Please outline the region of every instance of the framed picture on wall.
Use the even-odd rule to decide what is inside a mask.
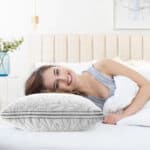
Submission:
[[[146,29],[150,29],[150,0],[114,0],[114,8],[113,17],[114,25],[114,29],[139,29],[143,30]]]

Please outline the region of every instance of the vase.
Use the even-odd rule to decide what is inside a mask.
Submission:
[[[9,56],[7,52],[0,52],[0,76],[8,76],[10,71],[10,60]]]

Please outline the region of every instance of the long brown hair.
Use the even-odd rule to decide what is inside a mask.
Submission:
[[[43,66],[42,66],[33,72],[26,81],[25,86],[25,95],[28,95],[37,93],[41,93],[45,91],[46,91],[46,89],[43,84],[43,79],[42,75],[44,72],[45,71],[49,68],[51,67],[55,67],[52,65],[45,65]]]

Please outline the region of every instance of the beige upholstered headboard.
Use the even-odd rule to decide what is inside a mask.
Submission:
[[[106,57],[108,58],[112,58],[118,56],[124,60],[133,59],[140,60],[138,59],[150,60],[150,35],[134,34],[34,34],[36,35],[31,35],[28,39],[29,48],[28,46],[29,54],[29,61],[32,66],[36,62],[74,62],[89,61],[94,59],[98,60]]]

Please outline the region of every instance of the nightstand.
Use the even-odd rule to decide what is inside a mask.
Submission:
[[[0,77],[0,109],[1,109],[6,106],[10,103],[14,101],[17,97],[19,97],[23,95],[23,89],[21,79],[17,76],[8,76],[6,77]]]

